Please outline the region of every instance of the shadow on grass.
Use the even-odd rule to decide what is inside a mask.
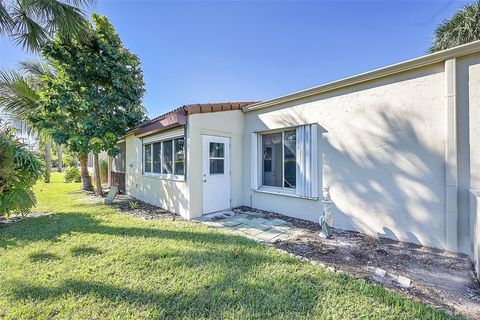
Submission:
[[[48,240],[51,241],[57,241],[60,236],[74,232],[107,235],[113,236],[170,239],[214,244],[238,242],[254,245],[254,243],[240,236],[230,235],[208,231],[204,232],[199,232],[187,230],[172,230],[155,227],[119,227],[102,224],[101,220],[94,218],[91,214],[87,214],[67,212],[54,214],[33,219],[24,220],[10,226],[0,229],[0,247],[14,246],[19,242],[31,242]]]
[[[246,280],[239,279],[233,280],[230,276],[216,281],[212,281],[202,286],[179,290],[172,290],[157,288],[146,291],[139,289],[134,289],[96,281],[67,280],[54,287],[36,286],[27,283],[17,282],[12,285],[14,298],[21,300],[32,300],[36,302],[54,299],[59,299],[75,297],[88,297],[98,301],[108,300],[114,305],[118,303],[125,303],[134,308],[158,310],[163,318],[213,318],[218,319],[224,317],[226,313],[231,313],[241,309],[246,317],[259,316],[263,315],[274,318],[303,317],[310,315],[322,293],[322,288],[318,287],[314,290],[299,279],[290,281],[288,287],[271,285],[273,283],[260,281],[256,283]]]
[[[71,248],[70,251],[73,256],[82,256],[91,255],[102,254],[103,252],[99,249],[94,247],[84,246],[79,246],[77,247]]]
[[[343,278],[327,273],[296,272],[298,262],[286,256],[271,255],[268,250],[256,250],[257,244],[242,237],[205,230],[177,229],[171,230],[158,224],[142,224],[130,227],[106,225],[92,215],[76,213],[60,213],[35,219],[25,220],[0,231],[0,246],[11,246],[43,240],[58,241],[60,236],[74,232],[125,237],[150,238],[154,241],[165,239],[179,240],[175,246],[149,250],[141,253],[133,251],[123,258],[128,263],[139,263],[134,269],[147,275],[153,270],[159,274],[174,270],[174,278],[183,281],[191,275],[198,275],[198,280],[184,286],[180,284],[173,287],[153,279],[152,284],[147,287],[126,286],[122,283],[84,279],[66,279],[53,285],[34,285],[29,282],[7,280],[9,290],[14,299],[32,303],[83,296],[82,301],[95,305],[96,301],[109,300],[113,309],[117,303],[127,304],[134,308],[159,311],[162,318],[220,318],[229,317],[252,318],[309,318],[314,314],[323,314],[333,304],[342,303],[342,297],[367,296],[378,305],[401,307],[406,313],[413,303],[399,298],[381,288],[360,284],[349,278]],[[104,253],[99,249],[88,246],[71,248],[72,255],[87,255]],[[56,258],[48,253],[39,253],[29,257],[43,261]],[[181,246],[185,240],[196,245]],[[269,268],[272,272],[265,272],[263,268]],[[424,309],[416,305],[419,313]],[[116,267],[121,268],[122,260]]]
[[[36,252],[38,253],[33,253],[29,255],[29,257],[30,261],[35,262],[40,261],[59,260],[60,258],[56,255],[51,253],[45,252]]]

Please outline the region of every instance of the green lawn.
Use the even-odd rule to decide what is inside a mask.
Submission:
[[[52,184],[37,184],[35,191],[39,202],[36,210],[53,214],[19,222],[0,229],[0,319],[51,319],[102,319],[106,318],[129,319],[160,318],[205,319],[265,319],[269,318],[282,319],[448,319],[447,315],[361,280],[335,274],[321,268],[297,260],[246,239],[189,222],[173,221],[146,221],[119,214],[115,208],[102,205],[94,205],[74,199],[84,195],[70,193],[79,189],[80,184],[64,184],[60,175],[54,174]]]

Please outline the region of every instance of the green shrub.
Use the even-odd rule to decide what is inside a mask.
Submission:
[[[79,168],[74,166],[73,166],[66,168],[64,175],[65,181],[66,183],[79,182],[81,181],[81,174]]]
[[[106,159],[104,159],[98,162],[101,162],[99,163],[100,171],[100,175],[102,183],[106,183],[108,179],[108,160]]]
[[[39,178],[45,174],[45,170],[42,161],[18,141],[14,139],[12,135],[6,132],[0,132],[0,216],[4,215],[8,216],[12,214],[27,214],[35,204],[36,200],[32,190],[33,186]]]
[[[63,162],[66,166],[73,167],[78,166],[78,161],[76,157],[71,155],[72,154],[66,154],[66,152],[63,156]]]

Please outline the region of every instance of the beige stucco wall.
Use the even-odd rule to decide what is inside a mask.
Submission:
[[[126,137],[126,193],[139,200],[152,204],[181,215],[186,218],[189,218],[189,189],[186,181],[177,181],[165,179],[158,177],[142,175],[142,140],[131,134]],[[187,159],[188,157],[188,147],[187,149]]]
[[[273,107],[245,113],[244,141],[248,141],[251,132],[318,122],[323,133],[320,140],[321,166],[319,171],[320,187],[327,185],[331,186],[331,197],[335,203],[334,218],[336,227],[438,247],[444,247],[445,235],[445,167],[444,163],[446,120],[445,112],[443,62],[434,65],[396,75]],[[273,211],[317,222],[322,210],[321,202],[260,193],[250,190],[250,174],[245,174],[244,179],[244,202],[254,207]],[[246,143],[243,150],[244,171],[250,173],[250,145]]]
[[[459,209],[458,218],[458,240],[460,251],[470,253],[471,249],[471,243],[469,235],[471,224],[469,213],[469,189],[480,189],[480,55],[470,55],[457,59],[457,92],[458,96],[457,101],[457,116],[458,122],[457,133],[459,145],[458,146],[458,205]]]
[[[230,165],[231,175],[230,179],[231,191],[232,207],[234,207],[242,205],[242,163],[243,159],[242,154],[242,147],[243,145],[242,136],[244,125],[244,116],[242,111],[230,111],[189,115],[188,119],[188,143],[187,147],[190,157],[187,161],[187,181],[192,191],[190,199],[190,217],[198,217],[202,215],[203,211],[203,188],[202,184],[203,164],[202,135],[210,135],[226,137],[230,137]]]
[[[470,222],[470,235],[471,251],[470,255],[476,272],[477,277],[480,281],[480,194],[479,190],[470,190],[469,196],[470,204],[470,216],[469,214]]]

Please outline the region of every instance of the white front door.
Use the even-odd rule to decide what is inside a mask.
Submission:
[[[211,136],[203,135],[203,214],[205,214],[230,208],[230,165],[229,161],[230,155],[229,151],[230,139],[225,137]]]

